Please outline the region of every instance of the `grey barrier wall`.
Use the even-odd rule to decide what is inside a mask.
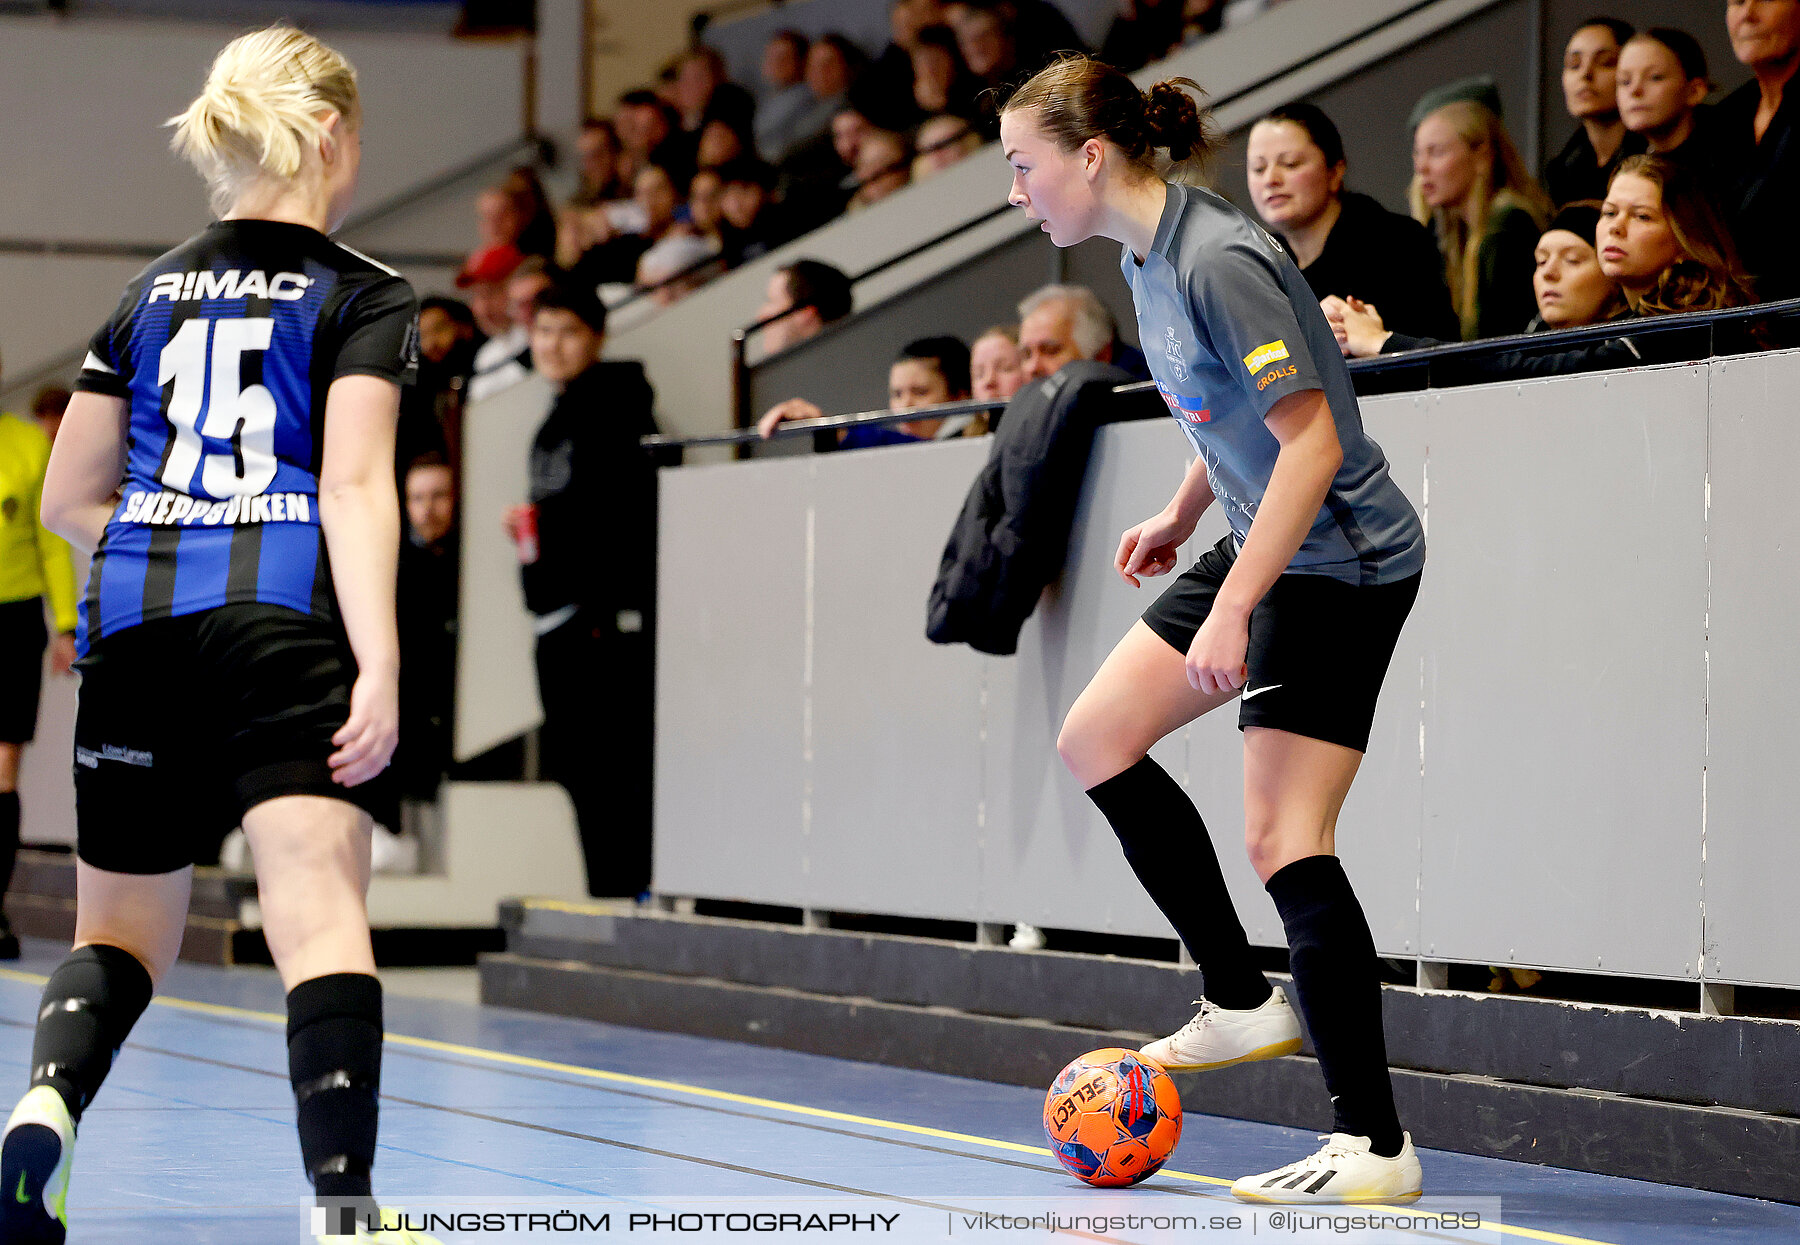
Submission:
[[[1363,416],[1425,519],[1431,549],[1421,599],[1393,660],[1367,758],[1340,820],[1337,842],[1385,955],[1722,982],[1800,985],[1800,935],[1786,913],[1800,849],[1791,828],[1800,787],[1800,665],[1792,645],[1800,529],[1785,486],[1800,443],[1788,398],[1800,384],[1800,355],[1781,353],[1695,365],[1368,399]],[[663,475],[655,885],[658,892],[850,911],[1171,936],[1053,748],[1063,713],[1152,595],[1126,587],[1110,569],[1119,532],[1163,506],[1186,465],[1179,432],[1161,420],[1106,427],[1096,441],[1064,576],[1050,587],[1008,659],[926,642],[923,612],[944,539],[987,445],[971,441],[667,470]],[[1230,886],[1253,942],[1279,946],[1282,927],[1242,854],[1241,743],[1228,708],[1163,741],[1154,754],[1192,792],[1220,847]],[[1187,553],[1223,532],[1210,515]]]

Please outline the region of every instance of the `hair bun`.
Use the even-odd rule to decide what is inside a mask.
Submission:
[[[1164,81],[1153,84],[1146,93],[1146,123],[1152,144],[1167,149],[1173,161],[1188,159],[1202,136],[1203,128],[1198,106],[1194,98],[1173,81]]]

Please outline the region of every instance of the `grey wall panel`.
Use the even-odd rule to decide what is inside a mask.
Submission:
[[[1710,536],[1713,555],[1709,645],[1708,742],[1705,845],[1706,975],[1729,981],[1785,983],[1800,981],[1800,926],[1793,918],[1793,879],[1800,874],[1800,815],[1800,714],[1800,665],[1795,662],[1795,618],[1800,615],[1800,519],[1791,503],[1793,464],[1800,459],[1800,423],[1796,423],[1793,396],[1800,387],[1800,358],[1788,353],[1723,361],[1713,365]]]
[[[1420,597],[1397,645],[1379,700],[1368,749],[1338,822],[1337,850],[1364,906],[1378,950],[1391,955],[1418,955],[1418,864],[1421,848],[1424,792],[1420,745],[1423,686],[1429,648],[1449,612],[1444,597],[1435,590],[1435,564],[1429,554]],[[1441,397],[1435,393],[1364,400],[1361,405],[1366,428],[1387,453],[1392,477],[1430,525],[1425,500],[1427,430]]]
[[[992,441],[968,439],[946,444],[890,447],[836,455],[822,461],[814,485],[816,501],[812,673],[811,815],[806,829],[804,889],[809,907],[977,919],[982,660],[965,645],[934,645],[924,635],[926,608],[942,545]]]
[[[1706,571],[1703,523],[1706,381],[1704,368],[1689,367],[1462,390],[1444,397],[1430,427],[1431,592],[1452,607],[1428,641],[1433,664],[1425,741],[1426,818],[1421,891],[1423,937],[1427,956],[1678,977],[1693,974],[1699,939],[1699,860]]]
[[[989,659],[987,735],[983,752],[988,775],[981,898],[992,919],[1166,937],[1172,932],[1132,878],[1112,833],[1060,761],[1054,745],[1064,716],[1098,667],[1161,587],[1132,591],[1111,567],[1120,532],[1156,512],[1177,488],[1188,457],[1179,433],[1163,420],[1108,426],[1098,436],[1071,539],[1070,557],[1061,578],[1050,586],[1021,634],[1017,655]],[[1152,753],[1179,778],[1186,768],[1185,740],[1177,734]]]
[[[654,887],[662,892],[794,904],[801,864],[804,637],[806,621],[808,492],[815,464],[811,459],[663,471],[661,485]]]

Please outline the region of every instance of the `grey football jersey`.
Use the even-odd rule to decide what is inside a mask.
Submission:
[[[1261,226],[1213,192],[1171,184],[1149,255],[1140,267],[1129,247],[1123,249],[1122,268],[1133,295],[1142,348],[1161,395],[1206,467],[1208,478],[1240,547],[1267,488],[1280,446],[1264,420],[1281,397],[1313,388],[1325,391],[1344,456],[1326,500],[1289,569],[1367,585],[1393,582],[1419,572],[1426,554],[1422,525],[1413,506],[1392,480],[1383,451],[1364,431],[1352,383],[1331,329],[1301,272]]]

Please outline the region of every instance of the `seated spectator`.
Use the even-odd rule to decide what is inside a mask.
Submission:
[[[469,400],[479,401],[519,382],[530,372],[530,325],[538,297],[554,283],[561,273],[541,257],[529,256],[514,269],[504,284],[506,330],[498,336],[491,336],[475,354],[475,371],[468,385]]]
[[[941,25],[944,19],[943,0],[890,0],[889,11],[890,40],[870,66],[865,76],[873,93],[900,106],[913,94],[917,64],[914,57],[921,31],[929,27]]]
[[[33,416],[39,427],[54,444],[63,418],[72,395],[70,389],[57,385],[48,385],[40,388],[33,397],[32,406]]]
[[[1755,78],[1732,93],[1714,109],[1715,138],[1719,145],[1719,166],[1731,176],[1720,197],[1725,206],[1727,223],[1760,296],[1768,300],[1800,296],[1800,230],[1794,229],[1793,214],[1800,193],[1800,92],[1788,90],[1800,65],[1800,3],[1730,3],[1725,11],[1734,57],[1753,72]]]
[[[835,111],[824,133],[799,147],[781,166],[777,197],[789,214],[796,233],[809,231],[843,214],[852,192],[853,172],[863,137],[873,129],[862,112],[846,104]]]
[[[1025,382],[1020,356],[1017,325],[1001,325],[987,329],[972,342],[970,347],[971,397],[984,401],[1008,401]]]
[[[1426,96],[1414,110],[1414,176],[1409,195],[1415,219],[1433,228],[1444,267],[1447,287],[1465,340],[1521,332],[1534,312],[1529,293],[1532,254],[1549,212],[1541,191],[1527,172],[1497,113],[1498,97],[1490,80],[1454,84]]]
[[[576,141],[579,182],[569,201],[571,206],[587,208],[629,197],[629,188],[620,176],[620,148],[618,136],[611,122],[603,118],[588,118],[583,124]]]
[[[929,177],[959,162],[983,146],[983,140],[968,121],[958,115],[940,114],[928,119],[919,127],[916,140],[917,154],[912,166],[912,179],[916,181]]]
[[[1137,380],[1150,379],[1141,353],[1119,340],[1113,316],[1091,290],[1080,286],[1052,284],[1039,288],[1020,302],[1019,350],[1022,374],[1027,381],[1053,377],[1064,365],[1081,359],[1118,365]]]
[[[653,90],[639,87],[620,96],[615,112],[614,125],[620,141],[619,177],[628,186],[635,187],[638,174],[651,163],[660,163],[672,168],[691,162],[692,151],[683,149],[674,112]],[[680,169],[679,184],[685,184],[687,169]]]
[[[722,237],[724,181],[718,168],[703,166],[696,171],[687,188],[687,225],[694,235],[705,242],[713,252],[724,250]]]
[[[516,243],[522,253],[551,259],[554,255],[556,242],[556,216],[542,183],[535,170],[528,166],[516,166],[501,186],[511,199],[519,222]]]
[[[544,717],[541,735],[543,772],[566,788],[575,810],[590,895],[636,896],[647,887],[650,865],[656,520],[656,469],[637,441],[657,431],[652,415],[654,395],[637,362],[601,361],[606,326],[605,309],[590,292],[564,283],[539,298],[531,333],[533,366],[559,395],[531,445],[528,503],[509,508],[502,521],[520,549],[522,586],[537,636],[536,662]],[[604,533],[620,554],[603,558],[594,556],[595,533]]]
[[[754,151],[754,141],[747,126],[740,125],[721,117],[711,117],[704,123],[699,133],[694,164],[697,169],[715,169],[722,165],[750,156]]]
[[[981,115],[977,97],[981,86],[963,62],[955,32],[945,25],[930,25],[919,31],[910,55],[911,71],[910,93],[914,120],[950,113],[967,120]]]
[[[1632,311],[1640,315],[1713,310],[1756,301],[1731,237],[1700,176],[1690,168],[1659,156],[1641,155],[1626,160],[1615,173],[1602,209],[1597,236],[1601,268],[1620,286]]]
[[[1052,61],[1060,53],[1089,51],[1062,10],[1048,0],[954,0],[946,6],[946,20],[956,30],[969,69],[992,85],[1015,85]],[[979,49],[977,55],[969,55],[971,42]]]
[[[1629,132],[1620,116],[1617,74],[1621,51],[1635,31],[1629,23],[1608,17],[1592,18],[1574,31],[1565,47],[1561,78],[1566,110],[1580,124],[1560,152],[1544,166],[1544,184],[1549,198],[1557,207],[1576,200],[1601,200],[1611,173],[1621,159],[1643,150],[1643,140]]]
[[[952,23],[961,57],[976,85],[977,99],[982,106],[975,120],[983,135],[991,140],[998,137],[998,99],[1038,68],[1026,64],[1021,58],[1014,26],[1008,11],[997,4],[965,4],[953,6]]]
[[[491,252],[475,267],[466,265],[456,278],[456,285],[465,290],[469,309],[484,340],[475,352],[468,392],[470,400],[485,395],[476,393],[483,377],[517,359],[528,347],[528,331],[514,324],[506,294],[506,282],[524,260],[515,248],[508,248],[509,253]]]
[[[792,233],[784,228],[782,210],[772,202],[775,174],[771,167],[759,161],[739,161],[720,170],[722,178],[720,235],[723,255],[728,266],[735,267],[761,256],[790,238]]]
[[[831,33],[815,39],[808,49],[803,78],[812,99],[794,126],[796,137],[781,158],[783,164],[794,158],[805,146],[827,134],[834,116],[848,104],[850,91],[865,63],[865,57],[857,46],[842,35]]]
[[[851,285],[847,276],[835,267],[817,260],[802,259],[782,267],[771,275],[764,302],[757,312],[763,358],[771,357],[819,334],[825,326],[848,315],[852,307]]]
[[[1443,279],[1441,261],[1430,233],[1414,219],[1384,210],[1373,198],[1343,189],[1347,167],[1340,132],[1321,109],[1300,102],[1275,111],[1253,125],[1248,141],[1246,166],[1252,203],[1266,226],[1279,235],[1317,297],[1355,298],[1380,306],[1394,330],[1415,335],[1444,338],[1457,336],[1458,326]]]
[[[910,182],[913,157],[912,144],[903,136],[886,130],[875,130],[864,136],[858,146],[856,163],[852,169],[857,184],[847,210],[855,211],[868,207],[906,187]]]
[[[435,295],[421,300],[419,315],[419,349],[418,380],[403,391],[396,433],[396,463],[401,468],[427,454],[438,454],[454,472],[459,468],[462,433],[462,411],[474,366],[477,332],[474,318],[466,303]]]
[[[1603,270],[1594,240],[1600,221],[1599,205],[1579,203],[1566,206],[1552,221],[1539,240],[1534,256],[1533,292],[1539,312],[1529,331],[1571,328],[1615,319],[1629,313],[1618,284]],[[1389,331],[1378,306],[1356,299],[1326,298],[1323,307],[1347,356],[1359,358],[1444,344],[1441,340]],[[1520,372],[1513,355],[1503,355],[1495,373],[1508,376]],[[1568,353],[1554,356],[1570,370],[1584,370]],[[1604,356],[1588,360],[1595,365],[1606,365]],[[1616,350],[1617,343],[1602,343]],[[1592,348],[1577,348],[1591,354]]]
[[[763,92],[754,117],[754,134],[758,153],[766,162],[779,163],[803,135],[798,128],[799,123],[814,99],[804,81],[804,67],[809,44],[806,36],[792,29],[781,29],[772,34],[764,47],[761,68]]]
[[[633,234],[617,234],[582,254],[572,271],[578,283],[593,289],[603,284],[633,282],[637,264],[642,254],[676,228],[676,211],[681,202],[677,185],[686,186],[686,181],[678,183],[670,167],[652,163],[641,169],[634,180],[634,199],[645,220],[643,232]]]
[[[747,89],[730,81],[722,55],[710,45],[700,44],[683,51],[677,58],[671,100],[677,111],[677,119],[681,132],[697,143],[701,130],[708,121],[717,119],[748,134],[755,109],[754,99]]]
[[[458,287],[466,287],[478,281],[501,279],[524,257],[519,242],[524,220],[515,197],[504,183],[484,189],[476,198],[477,244],[466,259],[455,280]]]
[[[1657,26],[1632,36],[1621,52],[1617,73],[1618,103],[1621,117],[1628,130],[1642,139],[1647,152],[1688,165],[1710,178],[1716,149],[1704,133],[1703,104],[1711,88],[1704,51],[1694,37],[1678,29]]]
[[[433,800],[450,765],[458,615],[459,541],[457,534],[455,476],[451,465],[439,454],[424,454],[407,464],[401,488],[407,522],[397,566],[397,619],[402,660],[399,688],[400,737],[390,769],[402,798]]]
[[[969,350],[960,340],[949,336],[934,336],[906,343],[891,365],[888,374],[888,410],[897,413],[969,398]],[[835,430],[837,447],[845,450],[921,442],[963,435],[970,425],[969,416],[952,418],[934,418]],[[795,398],[775,406],[758,421],[757,428],[763,438],[770,438],[781,422],[822,418],[823,410],[806,399]]]
[[[1097,57],[1103,61],[1127,72],[1133,72],[1167,56],[1181,44],[1189,0],[1119,0],[1117,13],[1109,28]]]

